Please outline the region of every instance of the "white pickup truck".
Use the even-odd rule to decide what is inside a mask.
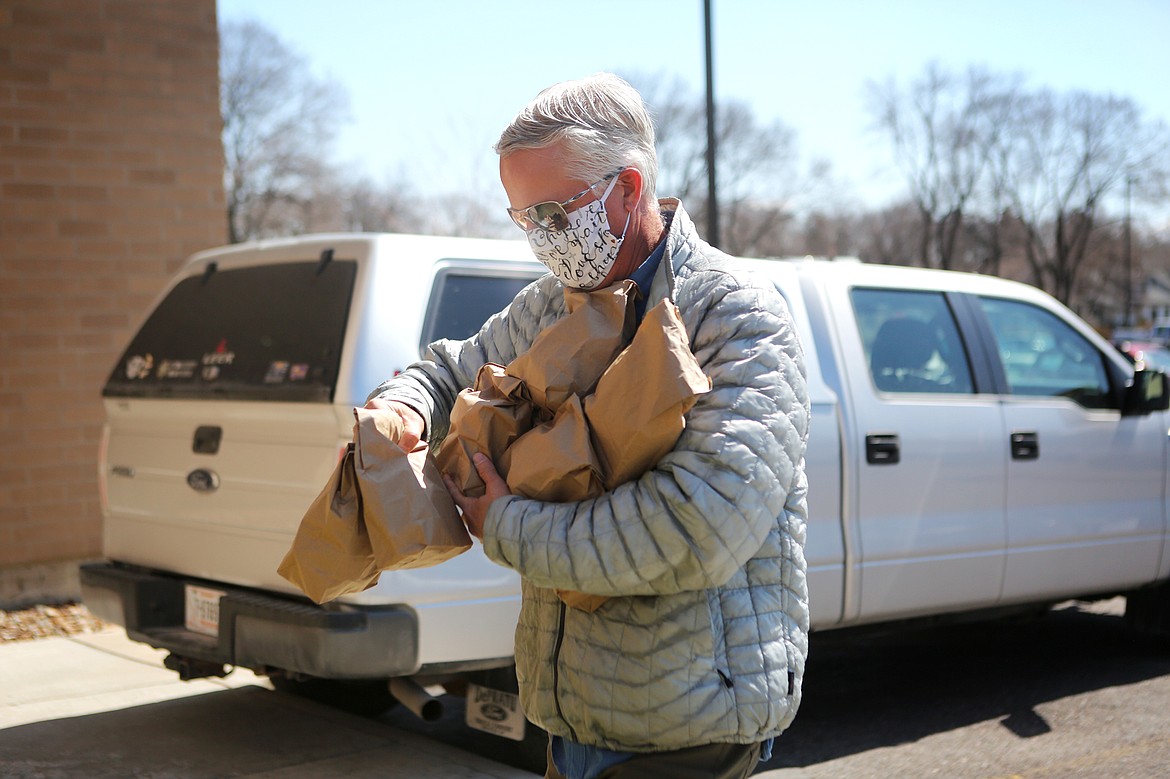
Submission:
[[[352,431],[352,411],[381,380],[415,360],[424,344],[439,337],[465,337],[540,272],[524,242],[344,233],[239,245],[196,254],[180,271],[117,363],[103,392],[107,418],[100,459],[106,562],[82,568],[83,600],[98,617],[124,625],[130,637],[171,651],[168,663],[185,678],[221,674],[234,665],[269,674],[277,686],[371,692],[377,706],[397,697],[426,712],[421,685],[457,681],[506,684],[520,594],[517,577],[474,550],[434,568],[384,573],[377,587],[322,606],[313,605],[275,572],[306,507],[325,483]],[[744,261],[774,282],[790,306],[805,349],[813,416],[807,462],[810,486],[807,554],[814,631],[881,622],[1042,606],[1070,599],[1128,595],[1133,621],[1156,630],[1170,622],[1167,480],[1168,382],[1162,374],[1135,368],[1073,313],[1033,287],[989,277],[836,260]]]

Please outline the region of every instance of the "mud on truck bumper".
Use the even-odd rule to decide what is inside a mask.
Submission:
[[[278,669],[324,678],[343,679],[364,679],[406,676],[418,670],[418,620],[413,611],[404,605],[373,608],[342,606],[321,607],[308,602],[110,563],[83,564],[80,571],[82,598],[87,608],[100,619],[124,626],[130,639],[172,652],[167,664],[186,678],[218,674],[208,668],[225,665],[244,667],[263,672]],[[189,630],[185,613],[188,587],[210,588],[223,592],[218,601],[218,627],[215,636]]]

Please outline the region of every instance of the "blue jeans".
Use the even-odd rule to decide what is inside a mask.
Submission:
[[[548,765],[545,779],[746,779],[759,765],[764,744],[713,744],[670,751],[646,753],[626,753],[572,744],[564,740],[551,737],[547,753]]]

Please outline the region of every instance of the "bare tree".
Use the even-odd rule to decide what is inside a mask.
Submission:
[[[641,93],[653,117],[659,166],[657,190],[659,196],[678,197],[686,203],[706,194],[705,131],[705,102],[679,78],[667,80],[663,75],[655,76],[628,76],[629,80]]]
[[[990,156],[1016,100],[1016,81],[973,68],[961,77],[944,71],[934,62],[904,91],[892,79],[881,86],[873,82],[868,85],[869,106],[879,129],[888,134],[892,142],[896,163],[906,178],[912,199],[919,212],[921,226],[916,256],[923,267],[955,268],[957,242],[963,234],[963,221],[986,176]]]
[[[1008,249],[1008,244],[1011,234],[1007,227],[1012,221],[1010,214],[1003,208],[993,210],[989,215],[967,219],[963,229],[965,239],[962,243],[966,253],[960,264],[966,269],[989,275],[1002,275],[1003,261]]]
[[[716,107],[716,146],[723,249],[736,255],[767,256],[781,243],[775,239],[793,215],[794,200],[809,186],[809,177],[799,172],[794,130],[778,120],[762,124],[748,105],[741,101],[720,101]],[[660,167],[658,194],[682,198],[697,223],[703,223],[707,212],[705,99],[678,79],[667,81],[660,77],[633,76],[628,79],[640,90],[654,118]]]
[[[340,224],[339,229],[356,232],[420,232],[421,203],[405,179],[388,180],[381,184],[375,184],[370,178],[355,175],[346,179],[347,185],[338,193]]]
[[[1005,126],[1005,133],[997,145],[995,168],[999,187],[1025,230],[1024,248],[1032,282],[1068,304],[1076,297],[1078,275],[1089,257],[1095,230],[1102,226],[1105,203],[1125,188],[1126,180],[1141,170],[1156,180],[1156,171],[1164,169],[1167,144],[1164,128],[1145,122],[1138,106],[1128,99],[1077,92],[1058,94],[1046,90],[1029,95]]]
[[[913,256],[919,244],[919,224],[920,212],[916,204],[909,202],[902,202],[880,210],[863,214],[857,221],[855,242],[857,255],[864,259],[884,264],[906,265],[908,258]]]
[[[724,249],[733,254],[766,256],[776,251],[771,238],[795,215],[797,197],[809,184],[799,173],[794,131],[779,120],[761,125],[746,104],[736,101],[721,106],[716,118],[717,141],[716,156],[721,184],[719,192]],[[700,211],[704,215],[709,204],[703,198]]]
[[[859,228],[860,220],[852,215],[817,210],[810,213],[800,220],[800,244],[792,254],[825,257],[838,257],[855,255],[858,249],[860,233]]]
[[[327,149],[335,136],[338,124],[346,118],[347,98],[340,86],[313,76],[303,59],[285,46],[272,32],[255,22],[225,22],[220,29],[220,72],[229,238],[233,242],[300,229],[314,208],[312,188],[327,174]]]

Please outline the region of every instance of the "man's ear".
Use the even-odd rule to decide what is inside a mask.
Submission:
[[[622,197],[622,204],[627,213],[636,211],[643,192],[644,179],[641,171],[633,167],[627,167],[619,174],[617,188]]]

